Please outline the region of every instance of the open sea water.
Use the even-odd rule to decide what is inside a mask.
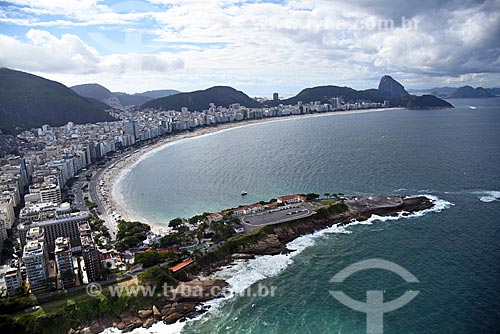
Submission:
[[[350,309],[331,296],[329,290],[341,290],[354,299],[365,303],[367,290],[383,290],[385,302],[398,298],[407,291],[420,291],[415,299],[403,307],[383,315],[383,333],[500,333],[500,98],[449,100],[457,108],[446,110],[391,110],[361,114],[335,115],[285,120],[241,127],[178,142],[168,146],[136,164],[115,187],[131,211],[148,221],[160,224],[178,216],[183,217],[269,199],[281,195],[304,192],[357,194],[380,193],[431,196],[439,206],[434,210],[399,219],[372,219],[343,228],[336,227],[294,240],[287,247],[297,250],[289,255],[263,256],[225,269],[217,275],[229,280],[233,293],[265,287],[274,289],[274,295],[237,296],[211,302],[211,311],[196,320],[170,325],[158,324],[147,330],[143,329],[137,333],[165,333],[172,332],[195,333],[367,333],[367,314]],[[415,276],[420,283],[406,283],[399,275],[380,269],[363,270],[352,275],[342,283],[328,283],[334,275],[351,264],[371,258],[379,258],[399,264]],[[248,191],[248,196],[240,197],[241,190]]]

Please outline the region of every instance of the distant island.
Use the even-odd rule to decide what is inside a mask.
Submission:
[[[419,89],[409,90],[413,93],[418,94],[426,93],[424,94],[431,94],[443,98],[491,98],[500,96],[500,88],[486,88],[480,87],[474,88],[470,86],[464,86],[460,87],[438,87],[426,89]]]

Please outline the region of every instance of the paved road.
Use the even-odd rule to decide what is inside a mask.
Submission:
[[[109,230],[110,235],[112,240],[115,240],[117,231],[117,227],[114,221],[108,214],[105,206],[103,202],[97,192],[98,184],[97,184],[100,177],[107,169],[107,168],[117,160],[113,160],[107,163],[103,166],[97,169],[97,170],[89,182],[89,193],[91,200],[97,204],[97,208],[96,210],[99,217],[103,220],[105,225]]]
[[[307,217],[313,215],[314,213],[312,205],[308,203],[297,205],[290,205],[286,207],[280,207],[276,209],[255,214],[251,215],[244,216],[242,219],[242,223],[245,228],[245,231],[249,231],[258,227],[268,225],[281,223]]]
[[[74,195],[74,197],[72,205],[81,211],[87,211],[88,209],[85,203],[82,188],[85,183],[84,181],[79,178],[73,183],[73,185],[70,190],[70,193]]]

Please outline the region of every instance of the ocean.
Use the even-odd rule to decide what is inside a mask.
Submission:
[[[294,240],[287,247],[297,250],[289,255],[264,256],[224,269],[218,276],[228,279],[234,292],[266,287],[275,291],[273,296],[236,296],[210,302],[213,306],[209,312],[196,320],[167,326],[162,324],[137,332],[166,333],[367,333],[367,314],[350,309],[334,298],[328,291],[341,290],[355,300],[365,302],[368,290],[382,290],[385,303],[397,298],[407,291],[419,291],[418,295],[406,305],[383,315],[383,333],[500,333],[500,98],[449,100],[457,108],[445,110],[390,110],[360,114],[335,115],[285,120],[240,127],[209,135],[176,142],[142,160],[129,171],[116,187],[129,209],[147,221],[162,224],[175,217],[185,217],[267,199],[282,195],[305,192],[358,194],[385,193],[412,196],[427,194],[439,205],[435,210],[397,219],[372,219],[341,228],[335,227]],[[386,270],[370,269],[354,273],[342,283],[329,283],[330,278],[350,265],[372,258],[390,261],[403,267],[418,279],[419,283],[408,283],[401,277]],[[249,194],[241,198],[241,190]]]

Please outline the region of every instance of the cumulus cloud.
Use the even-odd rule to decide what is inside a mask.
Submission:
[[[184,62],[179,57],[166,54],[138,54],[132,53],[123,55],[115,54],[104,56],[81,40],[77,35],[65,34],[58,38],[46,31],[31,29],[26,35],[28,42],[22,42],[12,37],[0,34],[0,66],[47,73],[70,73],[77,74],[106,73],[121,74],[128,71],[137,72],[145,71],[166,72],[172,71],[184,67]]]
[[[500,73],[500,0],[409,0],[404,2],[389,0],[374,1],[368,0],[292,0],[280,2],[228,0],[138,0],[111,2],[92,0],[39,1],[33,0],[6,0],[13,5],[0,10],[0,22],[13,25],[48,26],[63,29],[68,26],[87,26],[85,34],[62,34],[59,38],[41,30],[30,30],[26,41],[10,36],[0,36],[0,63],[24,69],[60,73],[67,71],[77,73],[107,73],[122,74],[128,71],[140,71],[160,74],[178,69],[175,80],[187,85],[233,84],[222,80],[232,79],[247,85],[252,82],[265,86],[280,85],[299,87],[323,84],[338,84],[353,85],[359,88],[375,87],[380,75],[391,73],[417,86],[431,82],[438,84],[478,80],[493,82],[491,78]],[[125,42],[107,37],[103,29],[119,32],[125,38]]]

